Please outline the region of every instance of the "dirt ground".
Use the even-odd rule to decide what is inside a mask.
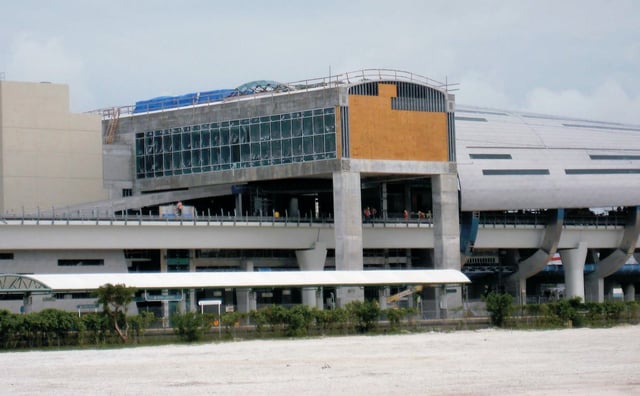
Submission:
[[[608,329],[574,329],[539,331],[482,330],[378,336],[353,336],[306,339],[241,341],[217,343],[99,350],[16,352],[0,353],[0,394],[13,395],[53,394],[58,395],[302,395],[582,395],[640,395],[640,326],[624,326]]]

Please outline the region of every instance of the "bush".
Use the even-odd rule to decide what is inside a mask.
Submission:
[[[309,329],[313,323],[315,318],[310,308],[306,305],[295,305],[286,312],[285,323],[286,321],[286,335],[291,336],[303,336],[307,335]]]
[[[356,330],[360,333],[366,333],[375,330],[376,326],[381,314],[381,310],[377,302],[378,301],[367,301],[363,302],[359,301],[353,301],[345,305],[345,308],[349,314],[349,318],[354,321]]]
[[[400,327],[400,323],[402,319],[407,315],[407,310],[403,308],[389,308],[384,311],[385,315],[389,322],[389,326],[391,331],[398,331]]]
[[[513,311],[513,299],[511,295],[507,294],[502,294],[494,292],[490,292],[484,299],[486,304],[486,308],[490,315],[490,319],[492,324],[499,327],[503,327],[506,323],[507,320]]]
[[[182,341],[191,342],[202,340],[204,334],[210,327],[210,323],[205,320],[204,316],[196,312],[188,312],[186,313],[176,313],[171,316],[171,321],[174,332]]]

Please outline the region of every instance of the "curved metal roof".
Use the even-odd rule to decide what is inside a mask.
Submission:
[[[466,211],[479,210],[510,210],[536,208],[571,208],[625,206],[640,206],[640,126],[618,123],[593,121],[562,117],[464,106],[458,105],[455,113],[457,165],[461,192],[461,208]]]
[[[284,271],[262,272],[193,272],[149,273],[111,273],[0,275],[0,293],[7,293],[79,291],[95,290],[106,284],[122,284],[140,289],[173,289],[206,288],[249,287],[293,287],[316,286],[359,286],[388,285],[455,284],[469,283],[471,281],[459,270],[373,270],[371,271]]]

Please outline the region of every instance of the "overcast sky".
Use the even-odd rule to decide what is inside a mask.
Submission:
[[[8,81],[46,81],[69,84],[73,112],[129,104],[152,97],[240,86],[247,81],[266,79],[289,82],[367,68],[389,68],[405,70],[438,80],[457,83],[456,101],[463,104],[640,124],[640,1],[632,0],[404,1],[333,1],[297,1],[115,0],[107,1],[67,0],[5,0],[0,8],[0,71]]]

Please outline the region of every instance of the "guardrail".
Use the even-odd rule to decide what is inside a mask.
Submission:
[[[292,94],[319,89],[350,85],[356,83],[370,81],[400,81],[424,84],[446,92],[452,91],[451,87],[456,86],[457,83],[442,82],[417,74],[406,71],[391,69],[362,69],[355,71],[286,83],[282,84],[292,88],[291,90],[263,92],[245,95],[239,95],[229,96],[221,99],[202,102],[198,101],[178,107],[174,106],[158,109],[148,112],[159,112],[187,108],[195,106],[205,106],[217,103],[235,102],[251,98]],[[87,113],[101,115],[104,121],[115,117],[116,112],[119,117],[134,114],[135,105],[125,105],[88,111]],[[136,114],[144,114],[149,113],[144,111]]]

